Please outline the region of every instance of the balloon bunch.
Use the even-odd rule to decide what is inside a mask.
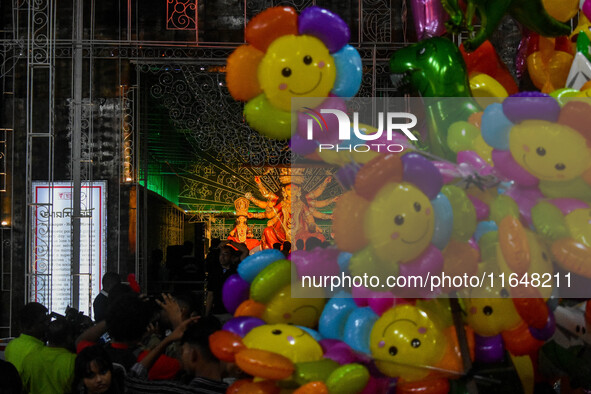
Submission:
[[[412,392],[416,390],[432,393],[449,393],[449,378],[457,378],[463,373],[462,358],[454,325],[443,317],[447,311],[436,301],[428,301],[420,303],[409,300],[391,307],[377,314],[370,307],[359,307],[354,300],[343,294],[328,301],[319,323],[319,331],[324,337],[342,341],[356,351],[370,356],[378,370],[388,377],[397,378],[397,392]],[[471,330],[465,327],[469,347],[471,351],[470,357],[474,357],[474,337]]]
[[[241,379],[228,388],[229,393],[251,392],[270,393],[279,392],[281,387],[292,389],[297,393],[327,392],[336,393],[358,393],[366,386],[369,379],[369,373],[362,364],[350,363],[343,365],[324,357],[324,351],[321,345],[313,336],[314,332],[293,325],[281,324],[266,324],[260,319],[248,317],[232,319],[225,324],[222,329],[210,336],[209,341],[212,352],[219,359],[227,362],[236,363],[238,367],[256,379]]]
[[[339,16],[327,10],[315,6],[304,9],[299,16],[292,7],[272,7],[255,16],[248,24],[245,30],[246,44],[237,48],[227,59],[226,76],[227,86],[233,98],[245,102],[244,115],[249,125],[264,136],[275,139],[289,139],[292,135],[292,126],[305,136],[307,118],[301,111],[296,119],[292,119],[292,98],[301,98],[301,105],[296,110],[314,112],[321,108],[345,109],[343,99],[356,95],[361,83],[361,59],[356,49],[346,43],[350,40],[350,29]]]
[[[308,292],[305,297],[298,297],[291,292],[292,274],[296,275],[295,266],[288,260],[284,260],[284,256],[280,251],[273,249],[267,249],[252,255],[243,260],[238,268],[238,274],[231,275],[224,284],[222,292],[224,305],[228,311],[236,316],[247,316],[260,318],[271,324],[292,324],[309,327],[315,327],[325,302],[323,289],[313,289]],[[305,272],[306,267],[303,263],[300,271]]]
[[[354,189],[345,193],[337,202],[334,213],[333,225],[334,239],[339,250],[354,253],[345,269],[353,275],[364,273],[380,276],[396,275],[404,277],[421,276],[440,273],[445,267],[452,272],[459,269],[465,272],[475,267],[477,262],[477,252],[471,253],[471,247],[468,243],[476,227],[476,212],[472,203],[461,188],[451,185],[443,186],[443,180],[437,168],[431,161],[416,153],[410,153],[405,155],[381,155],[371,160],[359,169],[355,176]],[[411,296],[409,289],[397,288],[398,295]],[[461,259],[462,267],[457,262],[460,255],[466,257]],[[416,292],[413,296],[425,296]]]

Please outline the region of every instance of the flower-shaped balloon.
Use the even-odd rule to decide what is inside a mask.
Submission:
[[[381,373],[389,377],[398,378],[397,387],[407,389],[400,392],[412,392],[412,388],[418,392],[449,393],[448,379],[459,377],[463,372],[462,359],[454,326],[448,324],[443,314],[448,312],[436,301],[426,301],[421,304],[413,302],[393,306],[379,315],[369,308],[365,307],[359,308],[345,294],[330,300],[327,304],[320,321],[319,328],[320,333],[334,340],[342,340],[354,350],[372,357],[377,368]],[[474,346],[472,331],[468,329],[466,335],[472,359]]]
[[[354,254],[347,268],[354,275],[368,274],[383,277],[394,275],[403,277],[435,275],[441,272],[445,265],[445,259],[457,253],[457,247],[447,248],[452,238],[461,243],[468,243],[476,227],[476,213],[473,205],[462,189],[452,185],[443,186],[442,176],[432,162],[417,153],[410,153],[403,156],[391,155],[379,156],[365,164],[356,174],[354,190],[343,195],[337,203],[333,217],[333,228],[335,241],[340,250]],[[398,296],[425,296],[424,289],[404,289],[397,287],[391,290]]]
[[[337,15],[327,10],[315,6],[304,9],[300,15],[291,7],[272,7],[259,14],[248,23],[245,32],[246,44],[239,47],[227,59],[227,85],[231,94],[236,100],[245,101],[244,115],[249,125],[263,135],[276,139],[287,139],[291,137],[292,124],[291,113],[293,98],[306,98],[301,103],[306,110],[314,109],[326,102],[330,96],[347,98],[355,95],[360,87],[361,79],[361,60],[357,50],[347,44],[351,35],[347,24]],[[333,108],[336,104],[327,104]]]

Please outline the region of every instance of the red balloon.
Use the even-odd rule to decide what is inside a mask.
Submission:
[[[289,378],[293,372],[294,368],[293,363],[287,358],[277,353],[259,349],[245,349],[236,354],[235,361],[238,366],[245,372],[253,376],[259,377],[264,379],[279,380]]]
[[[242,338],[239,336],[229,331],[221,330],[210,335],[209,340],[210,349],[215,356],[222,361],[231,362],[235,362],[235,355],[246,347],[242,342]]]
[[[263,52],[266,52],[267,48],[274,40],[283,35],[298,34],[297,18],[298,20],[297,12],[291,7],[278,6],[269,8],[255,16],[247,25],[245,31],[245,38],[248,43]]]
[[[371,160],[362,167],[357,173],[355,181],[355,192],[369,201],[371,201],[379,190],[388,182],[401,182],[403,177],[403,165],[399,154],[388,154],[386,155],[380,155]]]
[[[541,298],[513,298],[514,305],[518,313],[525,322],[530,326],[540,329],[544,328],[547,322],[549,312],[545,301]],[[515,296],[514,291],[511,296]]]
[[[502,336],[506,349],[512,354],[516,356],[528,355],[533,353],[539,349],[543,344],[544,342],[536,339],[531,335],[527,323],[522,321],[520,325],[514,329],[502,332]]]
[[[314,381],[305,384],[301,386],[296,390],[292,393],[295,394],[328,394],[328,389],[327,387],[323,382],[319,381]]]

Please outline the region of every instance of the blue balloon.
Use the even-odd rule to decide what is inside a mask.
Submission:
[[[344,341],[355,350],[369,355],[371,352],[369,347],[370,343],[370,336],[372,328],[379,317],[370,307],[363,307],[355,310],[350,314],[345,326],[344,333]]]
[[[488,106],[483,113],[481,123],[481,134],[486,143],[492,147],[499,150],[509,150],[509,136],[510,130],[513,124],[504,114],[502,104],[498,103],[495,103]]]
[[[238,266],[237,271],[241,278],[250,283],[262,270],[272,263],[278,260],[284,259],[285,257],[281,251],[274,249],[266,249],[249,256],[242,261]]]
[[[362,80],[362,63],[361,58],[357,50],[350,45],[347,45],[332,55],[335,63],[336,71],[336,77],[332,91],[334,95],[342,97],[346,99],[356,95],[360,88]]]
[[[318,342],[320,342],[323,338],[319,332],[315,330],[308,327],[298,325],[297,327],[309,334],[311,336]]]
[[[352,298],[346,292],[340,292],[327,302],[319,319],[318,328],[319,333],[325,338],[336,339],[343,340],[344,336],[345,323],[353,310],[358,309]]]
[[[438,249],[443,250],[449,242],[451,238],[453,229],[453,213],[451,204],[445,194],[439,193],[436,198],[431,201],[434,211],[434,231],[432,239],[432,242]]]
[[[475,239],[477,243],[483,235],[489,232],[498,230],[498,228],[497,224],[493,221],[483,221],[478,223],[474,234],[474,239]]]
[[[346,252],[341,252],[338,257],[337,261],[341,271],[347,274],[349,273],[349,268],[350,260],[352,256],[352,253]]]

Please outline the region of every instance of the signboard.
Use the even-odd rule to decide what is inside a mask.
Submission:
[[[71,304],[71,284],[76,278],[71,276],[72,227],[73,205],[73,192],[71,182],[53,182],[51,186],[46,182],[33,182],[33,204],[31,248],[32,252],[30,290],[29,288],[30,300],[42,303],[52,311],[64,314],[67,306],[78,307]],[[90,316],[93,298],[100,292],[101,279],[106,267],[106,181],[95,181],[82,185],[80,215],[80,243],[79,310]]]

